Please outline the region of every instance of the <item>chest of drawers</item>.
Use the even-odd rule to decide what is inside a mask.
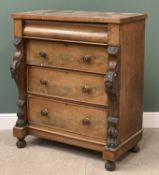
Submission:
[[[15,13],[12,15],[14,20],[14,43],[16,50],[11,67],[11,73],[17,85],[19,94],[17,115],[18,119],[13,130],[14,136],[18,138],[17,147],[21,148],[25,147],[26,143],[24,139],[28,135],[32,135],[77,146],[102,152],[104,160],[107,160],[105,166],[107,170],[115,170],[115,161],[129,150],[138,151],[137,143],[142,137],[143,86],[144,52],[145,14],[111,13],[71,11],[35,11],[33,12]]]

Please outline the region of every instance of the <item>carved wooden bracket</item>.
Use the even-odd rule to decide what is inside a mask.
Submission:
[[[107,140],[107,147],[110,148],[114,148],[118,146],[118,132],[117,125],[119,120],[118,113],[118,103],[119,99],[118,101],[119,79],[119,72],[120,64],[119,60],[120,56],[119,55],[120,47],[118,46],[108,46],[107,51],[109,56],[108,61],[108,69],[105,76],[105,89],[108,96],[108,98],[110,109],[108,115],[108,121]]]
[[[18,71],[23,58],[23,52],[22,39],[20,38],[15,38],[13,42],[16,48],[16,51],[13,57],[13,61],[10,67],[11,74],[13,79],[17,82],[18,80]]]
[[[116,80],[116,79],[118,75],[118,69],[119,67],[117,63],[116,64],[114,68],[115,69],[110,69],[106,72],[105,79],[105,86],[106,92],[110,93],[113,92],[114,88],[115,88]]]
[[[115,86],[116,80],[116,79],[118,75],[119,71],[119,61],[117,57],[119,52],[119,46],[108,46],[108,50],[107,48],[109,57],[108,60],[108,69],[105,76],[105,86],[106,92],[111,93],[112,90],[112,93]]]
[[[13,61],[10,67],[10,70],[12,77],[15,81],[17,85],[19,95],[19,99],[17,104],[18,106],[18,111],[17,113],[18,119],[16,123],[17,128],[18,127],[22,127],[26,125],[25,108],[26,95],[25,86],[26,81],[25,76],[25,68],[24,51],[24,43],[22,39],[23,38],[15,38],[14,40],[14,44],[16,48],[16,51],[13,57]]]
[[[109,55],[116,55],[119,51],[119,46],[108,46],[107,50]]]

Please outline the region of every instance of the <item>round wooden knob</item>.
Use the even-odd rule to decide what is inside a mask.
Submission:
[[[48,116],[48,110],[46,109],[42,109],[44,110],[41,110],[40,114],[43,116]]]
[[[84,118],[82,121],[83,124],[86,125],[90,125],[91,123],[90,119],[88,118]]]
[[[45,87],[48,83],[48,81],[46,80],[41,79],[40,82],[41,85],[45,85]]]
[[[84,85],[82,89],[84,93],[91,93],[92,91],[92,87],[91,87],[88,85]]]
[[[83,62],[87,63],[87,64],[91,62],[92,59],[91,56],[87,55],[83,57]]]
[[[41,51],[40,50],[39,55],[41,58],[46,58],[47,57],[47,53],[43,51]]]

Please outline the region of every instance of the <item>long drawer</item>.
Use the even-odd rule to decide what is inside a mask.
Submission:
[[[39,67],[29,66],[28,69],[28,92],[33,93],[51,96],[58,97],[70,100],[74,100],[89,103],[106,106],[107,104],[107,96],[105,92],[104,83],[104,76],[100,75],[96,75],[90,74],[67,71],[56,69],[41,68]]]
[[[25,38],[35,38],[46,39],[59,40],[63,40],[73,42],[82,42],[91,43],[106,44],[108,41],[108,28],[107,24],[98,24],[78,23],[73,22],[75,23],[55,22],[29,20],[27,20],[23,23],[24,29],[23,33]]]
[[[57,101],[49,99],[30,95],[29,97],[28,95],[28,113],[29,123],[32,124],[40,125],[54,128],[68,131],[82,135],[83,135],[96,138],[100,138],[104,140],[106,139],[107,123],[107,110],[102,108],[98,108],[80,105],[78,105],[71,103],[67,103],[59,101]]]
[[[108,61],[108,57],[107,50],[106,46],[101,46],[85,44],[77,44],[62,42],[45,41],[35,40],[27,40],[26,43],[26,47],[27,53],[26,51],[27,64],[32,65],[44,66],[49,67],[54,67],[68,69],[77,70],[96,73],[105,74],[107,69]]]

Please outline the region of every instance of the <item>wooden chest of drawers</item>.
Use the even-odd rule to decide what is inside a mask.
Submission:
[[[25,147],[26,143],[24,139],[27,135],[33,135],[48,139],[57,141],[102,152],[103,158],[107,161],[105,165],[106,169],[111,170],[115,169],[115,161],[129,150],[138,151],[137,143],[142,137],[143,86],[144,52],[145,14],[111,13],[64,11],[35,11],[33,12],[15,13],[12,15],[14,20],[14,43],[16,50],[11,67],[12,76],[15,80],[19,91],[18,108],[18,119],[14,128],[14,136],[18,138],[17,147],[21,148]]]

